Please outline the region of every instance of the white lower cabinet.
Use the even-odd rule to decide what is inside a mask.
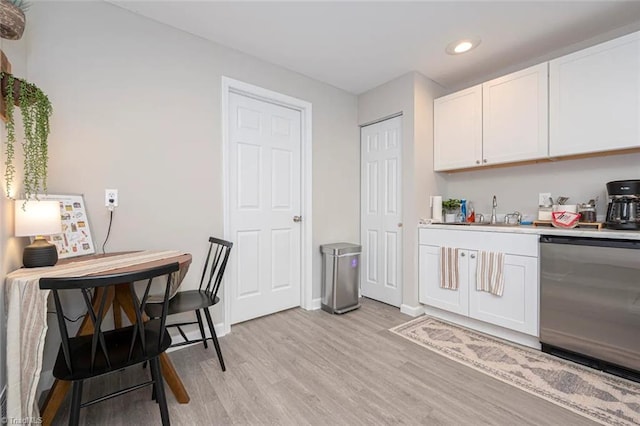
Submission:
[[[538,237],[533,235],[502,234],[493,232],[432,230],[427,229],[420,229],[419,262],[419,301],[426,305],[532,336],[538,336],[538,311],[539,307],[538,288],[538,257],[537,253]],[[505,252],[504,273],[505,280],[503,295],[497,296],[487,292],[476,290],[476,270],[479,250],[500,251]],[[440,288],[440,250],[442,246],[458,248],[458,264],[459,288],[455,290]]]
[[[476,319],[517,331],[536,336],[538,335],[538,258],[510,255],[506,254],[504,263],[505,285],[503,295],[499,297],[487,292],[477,291],[475,285],[475,268],[474,272],[474,279],[469,291],[469,316]]]
[[[459,288],[457,291],[443,288],[440,287],[440,246],[419,245],[419,302],[462,315],[468,315],[469,309],[469,300],[468,293],[469,281],[468,256],[462,257],[465,252],[460,252],[458,260],[459,274]]]

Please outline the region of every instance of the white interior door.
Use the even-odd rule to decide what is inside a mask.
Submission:
[[[300,305],[301,277],[301,226],[299,217],[301,210],[301,116],[298,111],[235,93],[229,94],[229,228],[231,237],[235,244],[225,291],[231,291],[230,319],[233,324]]]
[[[402,117],[397,117],[361,128],[361,231],[362,251],[361,274],[361,295],[399,307],[402,301],[402,277],[401,273],[402,257],[402,217],[401,206],[402,202],[401,185],[401,131]]]

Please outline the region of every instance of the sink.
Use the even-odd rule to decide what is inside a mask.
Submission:
[[[496,223],[492,224],[488,222],[483,222],[481,223],[471,223],[468,225],[475,226],[481,226],[500,227],[516,227],[521,225],[519,224],[510,224],[499,222],[501,223]]]
[[[488,222],[474,222],[470,223],[466,222],[467,223],[457,222],[451,222],[449,223],[434,223],[432,224],[439,225],[445,225],[468,226],[479,226],[502,227],[514,227],[521,226],[518,224],[507,224],[502,222],[498,223],[492,224]]]
[[[481,226],[502,227],[514,227],[521,226],[518,224],[509,224],[501,222],[502,223],[496,223],[492,224],[488,222],[475,222],[473,223],[466,223],[466,225],[473,226]],[[465,225],[462,223],[461,223],[461,224]]]

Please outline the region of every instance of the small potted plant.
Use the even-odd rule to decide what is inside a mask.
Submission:
[[[445,219],[445,223],[451,223],[456,222],[457,213],[459,208],[460,208],[461,202],[459,199],[448,199],[443,201],[442,205]]]

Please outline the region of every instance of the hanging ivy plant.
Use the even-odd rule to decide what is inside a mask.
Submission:
[[[49,119],[52,113],[52,106],[47,96],[36,86],[22,79],[15,78],[11,73],[0,72],[1,87],[6,107],[5,111],[7,135],[5,154],[5,176],[7,196],[10,196],[15,176],[15,145],[16,141],[15,126],[15,105],[20,108],[24,131],[24,138],[22,145],[24,155],[23,172],[23,190],[25,198],[28,199],[42,190],[46,193],[47,185],[48,145],[47,141],[50,130]]]

